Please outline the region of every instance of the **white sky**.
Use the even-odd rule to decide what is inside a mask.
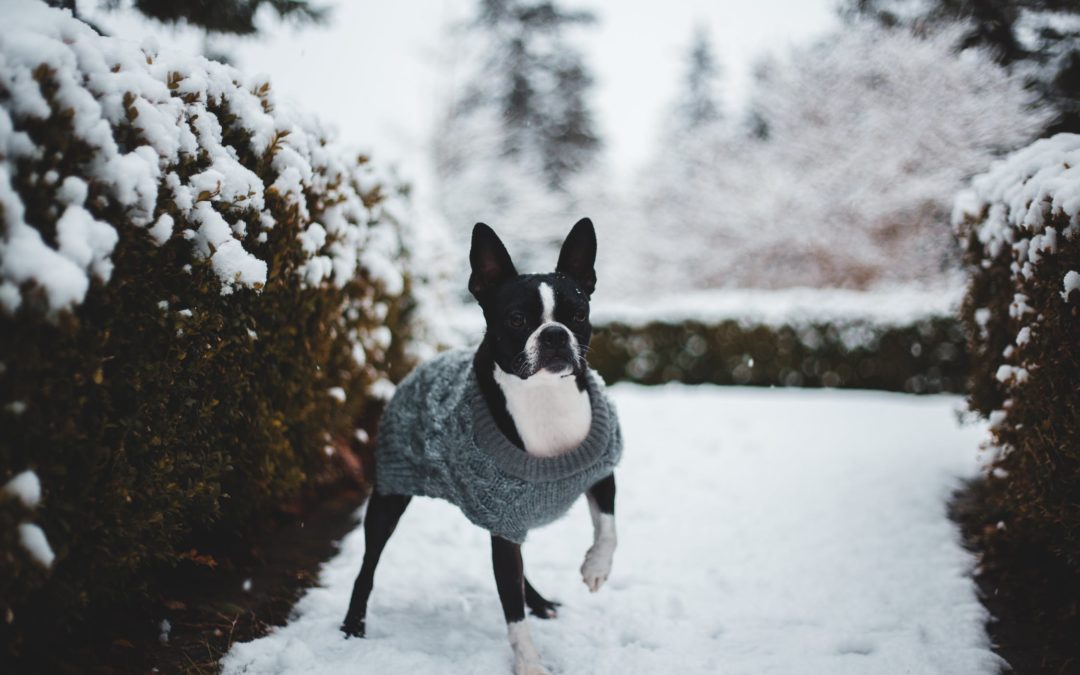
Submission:
[[[276,27],[263,36],[226,45],[244,71],[269,74],[279,95],[290,98],[334,125],[343,141],[372,149],[376,157],[398,164],[404,177],[426,181],[426,145],[450,73],[439,55],[446,52],[445,25],[470,15],[475,0],[322,0],[335,8],[330,24],[317,28]],[[645,0],[563,0],[565,6],[592,9],[601,21],[584,33],[583,46],[597,81],[593,102],[600,131],[606,140],[607,158],[617,178],[624,178],[640,168],[651,152],[662,113],[671,100],[683,71],[682,61],[695,25],[704,25],[711,33],[714,48],[725,69],[725,96],[730,104],[740,104],[746,93],[751,65],[761,53],[811,39],[836,23],[834,8],[838,0],[667,0],[658,3]],[[117,36],[140,40],[148,24],[115,15],[103,15],[98,20]],[[200,41],[191,30],[155,30],[163,48],[197,49]]]

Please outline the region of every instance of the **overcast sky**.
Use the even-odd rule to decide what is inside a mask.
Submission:
[[[451,73],[446,66],[446,26],[471,14],[475,0],[356,0],[323,2],[335,8],[330,24],[316,28],[273,27],[265,36],[226,44],[246,72],[269,74],[279,95],[291,98],[335,125],[343,141],[368,147],[379,157],[398,163],[404,175],[425,180],[426,144]],[[582,44],[597,81],[593,102],[611,166],[620,179],[639,169],[652,151],[660,119],[683,70],[682,61],[695,26],[702,25],[710,31],[715,51],[725,70],[725,94],[729,105],[736,108],[745,97],[751,65],[761,53],[811,39],[835,24],[835,0],[663,0],[595,0],[579,2],[564,1],[563,6],[590,9],[598,15],[598,24],[584,32]],[[147,26],[112,15],[99,19],[114,35],[138,39]],[[198,49],[199,40],[192,31],[157,30],[163,47]]]

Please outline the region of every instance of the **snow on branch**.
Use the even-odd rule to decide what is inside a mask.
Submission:
[[[371,166],[339,151],[317,121],[278,102],[264,77],[246,78],[237,69],[202,57],[165,51],[149,40],[142,45],[101,35],[68,14],[31,0],[10,0],[5,7],[5,29],[0,42],[0,307],[13,314],[32,293],[49,314],[81,304],[94,281],[108,283],[113,269],[112,256],[120,238],[140,234],[159,247],[178,237],[188,240],[193,259],[208,261],[220,281],[222,295],[249,288],[258,291],[268,282],[270,260],[259,250],[281,218],[272,201],[282,203],[302,244],[296,272],[310,287],[329,282],[341,288],[362,268],[388,287],[401,287],[400,274],[390,262],[398,248],[380,246],[385,237],[368,234],[392,205],[381,199],[365,204],[364,189],[379,182]],[[322,222],[312,222],[307,205],[318,195]],[[59,122],[68,128],[62,139],[44,137]],[[42,163],[58,165],[61,170],[35,171]]]

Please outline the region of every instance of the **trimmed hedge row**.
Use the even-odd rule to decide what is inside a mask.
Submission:
[[[958,199],[954,222],[970,273],[970,283],[962,311],[968,333],[973,372],[970,407],[990,420],[994,459],[988,482],[986,510],[992,526],[987,529],[986,544],[991,563],[1008,565],[1006,550],[1026,559],[1045,551],[1057,557],[1077,575],[1072,585],[1080,586],[1080,256],[1080,135],[1061,134],[1016,152],[973,181],[973,189]],[[1073,598],[1073,613],[1080,604],[1080,598]]]
[[[927,318],[906,326],[882,327],[867,321],[827,322],[797,326],[756,325],[734,320],[706,323],[698,321],[652,322],[641,325],[614,323],[598,326],[590,344],[589,362],[608,382],[627,381],[649,384],[673,382],[731,385],[858,388],[919,393],[963,392],[967,366],[962,325],[950,317]]]
[[[413,302],[401,224],[393,215],[398,189],[382,180],[365,157],[344,157],[310,120],[281,113],[266,82],[245,83],[234,69],[199,58],[176,59],[104,37],[60,12],[29,2],[12,13],[0,47],[0,157],[0,536],[0,644],[14,654],[28,634],[66,628],[102,609],[140,601],[155,571],[186,563],[208,564],[207,547],[244,541],[270,524],[275,514],[328,471],[336,448],[350,446],[357,423],[375,413],[391,387],[408,369]],[[4,484],[28,471],[41,482],[40,506]],[[43,535],[56,560],[44,559],[32,531]],[[23,266],[16,255],[41,257],[42,264]],[[57,269],[71,274],[58,284]]]

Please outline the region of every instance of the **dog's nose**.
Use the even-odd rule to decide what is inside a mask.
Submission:
[[[542,330],[538,338],[541,345],[547,347],[558,347],[567,345],[569,341],[569,335],[567,330],[560,326],[548,326]]]

